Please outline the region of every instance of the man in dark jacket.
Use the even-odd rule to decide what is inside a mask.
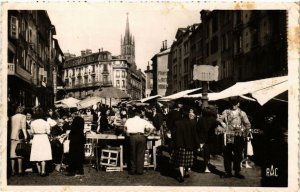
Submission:
[[[181,114],[180,114],[178,105],[174,105],[176,104],[170,106],[170,110],[166,117],[166,123],[167,129],[171,131],[171,136],[172,138],[174,127],[175,121],[180,120],[181,118]]]
[[[158,111],[156,107],[154,105],[152,108],[152,116],[151,120],[153,124],[154,128],[155,126],[156,131],[159,131],[161,127],[161,126],[163,123],[163,115],[159,112]]]
[[[202,113],[202,117],[200,117],[198,122],[197,125],[197,130],[200,142],[200,144],[202,147],[203,151],[203,155],[205,167],[205,173],[210,172],[208,168],[209,161],[210,159],[211,149],[213,148],[213,144],[215,133],[215,128],[220,124],[217,119],[217,110],[212,106],[208,106],[204,108]]]

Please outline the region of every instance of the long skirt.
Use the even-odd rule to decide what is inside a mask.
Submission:
[[[171,163],[176,167],[192,167],[193,165],[193,151],[188,149],[182,148],[178,148],[174,150],[171,156]]]
[[[51,145],[47,135],[45,134],[35,134],[32,141],[31,155],[30,153],[30,161],[43,161],[52,160],[52,158]]]

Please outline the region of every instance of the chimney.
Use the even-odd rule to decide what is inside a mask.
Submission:
[[[164,41],[162,41],[162,46],[160,50],[160,52],[164,51]]]
[[[98,49],[99,53],[101,52],[101,49]]]
[[[167,40],[165,40],[165,51],[167,48]]]
[[[81,56],[85,56],[86,53],[85,50],[82,50],[81,52]]]
[[[86,49],[86,55],[92,54],[92,50],[90,49]]]

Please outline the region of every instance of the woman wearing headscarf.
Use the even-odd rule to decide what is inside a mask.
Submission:
[[[177,178],[179,182],[184,182],[184,177],[188,177],[190,176],[191,168],[193,165],[193,151],[198,148],[199,148],[200,143],[199,142],[195,124],[190,121],[188,111],[184,110],[182,112],[182,119],[179,120],[175,122],[174,131],[174,137],[172,137],[174,144],[174,151],[171,158],[171,162],[173,163],[175,167],[179,168],[180,174],[181,175]]]
[[[84,119],[79,116],[75,116],[73,120],[71,127],[71,131],[69,135],[70,144],[69,145],[69,173],[66,175],[69,176],[82,175],[84,174],[83,165],[85,156],[84,155],[84,146],[85,142],[84,129]]]
[[[43,113],[42,109],[38,109],[35,114],[34,119],[36,119],[31,122],[31,131],[33,135],[31,152],[30,157],[30,161],[32,162],[36,162],[38,173],[42,176],[48,176],[48,173],[45,172],[46,162],[47,161],[52,160],[52,154],[50,142],[48,136],[50,133],[50,125],[45,121],[45,117]]]

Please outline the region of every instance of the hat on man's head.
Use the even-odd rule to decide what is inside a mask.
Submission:
[[[58,119],[57,122],[58,127],[59,126],[63,126],[64,122],[64,120],[62,119]]]
[[[239,97],[231,97],[229,101],[230,105],[230,106],[234,106],[238,104],[239,102],[240,104],[240,100]]]

